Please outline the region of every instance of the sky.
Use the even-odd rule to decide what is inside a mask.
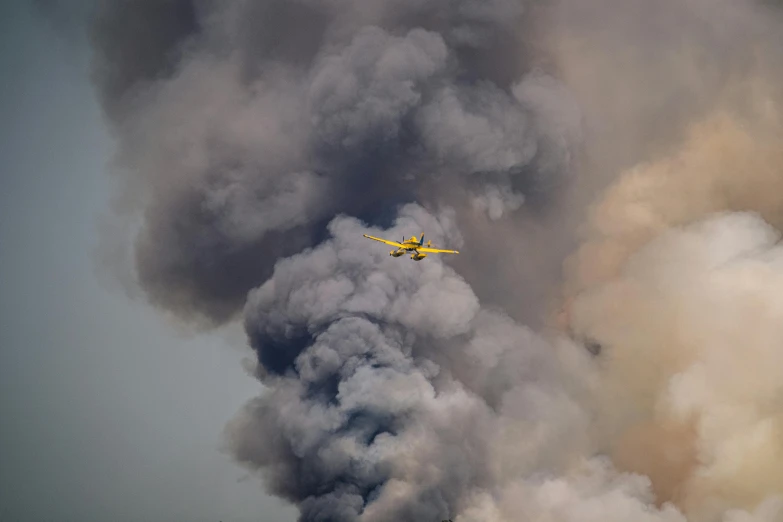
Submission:
[[[0,522],[73,521],[294,521],[296,511],[263,493],[261,484],[233,463],[220,449],[223,426],[262,385],[243,372],[242,359],[251,355],[241,342],[230,342],[221,334],[185,338],[144,303],[133,301],[98,276],[95,257],[100,219],[108,204],[112,186],[106,171],[112,148],[88,77],[89,52],[83,41],[53,32],[51,24],[20,2],[13,6],[4,2],[0,19],[0,96],[3,118],[0,128]]]

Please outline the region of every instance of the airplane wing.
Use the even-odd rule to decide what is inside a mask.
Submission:
[[[459,254],[459,252],[454,250],[449,250],[430,248],[420,247],[422,248],[417,248],[417,251],[421,252],[430,253],[440,253]]]
[[[399,248],[405,246],[401,244],[402,243],[387,240],[368,235],[364,234],[362,235],[366,238],[367,238],[381,242],[389,245],[394,246]]]

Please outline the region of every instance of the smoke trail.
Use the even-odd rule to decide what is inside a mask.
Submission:
[[[777,13],[742,1],[560,0],[544,7],[531,0],[268,1],[262,2],[118,2],[103,5],[93,26],[95,84],[119,146],[113,167],[122,181],[120,212],[142,219],[133,254],[139,284],[153,304],[199,326],[216,326],[242,316],[266,393],[248,404],[226,429],[228,447],[237,460],[261,475],[270,491],[297,504],[303,521],[403,520],[514,521],[773,522],[781,519],[780,420],[775,284],[777,201],[779,155]],[[423,231],[435,242],[464,251],[454,261],[392,259],[362,233],[395,238]],[[575,338],[600,344],[599,358],[540,326],[540,316],[561,284],[567,301],[566,327]],[[591,202],[583,241],[561,276],[561,263]],[[768,223],[744,214],[712,217],[717,211],[757,211]]]

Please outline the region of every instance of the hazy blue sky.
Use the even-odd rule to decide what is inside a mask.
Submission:
[[[231,347],[218,337],[183,340],[145,305],[128,301],[122,294],[102,287],[94,275],[98,220],[108,201],[110,184],[104,170],[112,148],[87,78],[88,49],[64,43],[35,12],[3,3],[0,54],[0,100],[3,116],[0,137],[0,521],[28,522],[153,521],[283,521],[295,519],[295,511],[264,495],[257,479],[238,482],[246,474],[217,450],[223,425],[246,400],[259,392],[261,386],[243,373],[240,361],[250,353],[239,346]]]

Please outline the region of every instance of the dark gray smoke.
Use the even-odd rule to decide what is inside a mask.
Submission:
[[[431,520],[452,515],[501,480],[511,433],[529,432],[540,443],[517,449],[527,470],[563,465],[584,434],[582,409],[575,407],[551,347],[512,318],[537,318],[568,241],[550,239],[552,230],[563,225],[559,212],[581,136],[579,110],[530,44],[543,8],[529,0],[284,0],[220,2],[155,1],[102,3],[93,24],[94,82],[119,146],[114,165],[123,185],[120,209],[142,218],[133,254],[138,281],[153,304],[197,325],[215,326],[234,319],[244,310],[244,326],[258,358],[257,375],[270,392],[251,402],[226,431],[236,459],[264,475],[269,490],[299,505],[302,521]],[[451,269],[433,256],[421,263],[388,257],[388,248],[361,237],[366,232],[395,239],[423,232],[433,244],[466,249]],[[543,441],[563,440],[556,455],[542,450]],[[551,408],[575,412],[553,423]],[[502,312],[486,305],[525,304]]]
[[[95,81],[105,109],[121,141],[116,164],[129,172],[125,206],[144,210],[144,223],[135,248],[138,277],[152,301],[185,317],[217,324],[233,317],[243,304],[248,290],[268,279],[275,260],[321,242],[329,219],[342,212],[375,225],[389,225],[399,205],[416,200],[435,210],[441,203],[482,212],[494,219],[520,208],[524,200],[552,199],[564,180],[578,131],[578,116],[562,92],[546,103],[537,103],[554,81],[544,73],[527,70],[532,62],[523,39],[536,14],[533,4],[515,0],[426,2],[271,0],[260,2],[115,2],[103,5],[94,25]],[[500,249],[489,244],[478,245],[488,256]]]
[[[361,233],[382,231],[364,228],[356,219],[342,217],[329,224],[332,238],[314,249],[280,262],[269,280],[250,294],[245,311],[245,324],[260,361],[258,373],[273,391],[249,404],[227,430],[233,452],[247,466],[264,469],[270,490],[300,505],[303,520],[407,520],[436,520],[456,514],[472,494],[490,489],[499,482],[498,461],[505,452],[501,435],[505,423],[519,421],[518,432],[547,428],[547,443],[560,440],[563,453],[580,441],[573,425],[553,426],[551,415],[570,409],[579,411],[567,392],[556,357],[548,345],[501,313],[482,310],[476,297],[464,280],[438,262],[414,267],[363,245]],[[438,242],[457,237],[444,233],[450,226],[448,215],[436,220],[416,205],[403,207],[400,217],[388,233],[400,235],[412,227],[425,227]],[[529,469],[556,465],[564,455],[547,455],[538,447],[527,456]],[[583,418],[577,414],[570,421],[583,430]]]
[[[119,147],[112,166],[122,186],[116,204],[120,231],[134,230],[133,268],[139,285],[154,305],[201,328],[243,319],[266,393],[248,404],[226,429],[228,447],[237,460],[264,478],[268,490],[298,505],[302,521],[404,521],[509,522],[519,520],[630,522],[779,522],[783,513],[780,466],[781,426],[778,329],[775,278],[768,266],[775,236],[758,218],[730,216],[694,226],[714,212],[752,210],[780,229],[781,104],[779,11],[750,0],[381,0],[153,1],[101,2],[92,27],[94,82]],[[460,256],[413,261],[388,257],[389,248],[362,238],[363,232],[395,239],[423,232],[436,244],[461,250]],[[598,359],[541,329],[541,314],[561,283],[566,294],[562,327],[600,347]],[[586,215],[586,239],[561,276],[562,264]]]
[[[92,27],[94,82],[119,148],[111,168],[120,183],[110,246],[132,247],[131,263],[140,287],[159,308],[199,327],[220,325],[242,316],[266,393],[249,403],[226,429],[226,444],[234,458],[264,479],[269,490],[297,505],[303,520],[506,522],[781,522],[783,518],[783,400],[779,231],[783,230],[783,80],[780,0],[555,0],[542,8],[531,1],[383,0],[140,2],[101,3]],[[396,238],[423,231],[437,244],[461,249],[462,255],[418,263],[385,255],[389,248],[364,240],[362,232]],[[87,1],[33,0],[66,44],[80,44]],[[541,333],[540,315],[556,282],[564,286],[563,326],[597,356]],[[561,279],[561,263],[581,219],[586,236]],[[585,154],[574,169],[585,131]]]

